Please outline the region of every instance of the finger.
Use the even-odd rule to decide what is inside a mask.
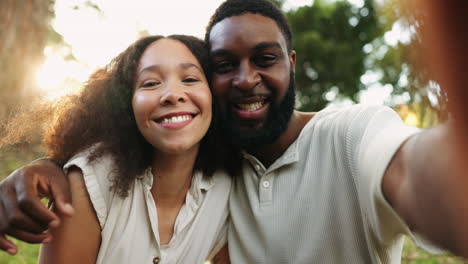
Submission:
[[[17,212],[15,216],[13,216],[12,220],[10,223],[11,227],[23,230],[30,233],[38,234],[42,233],[48,229],[50,225],[45,225],[41,224],[35,219],[34,219],[27,215],[21,212]]]
[[[59,223],[59,217],[53,212],[46,207],[46,205],[41,202],[37,194],[37,187],[34,187],[34,183],[25,182],[26,187],[22,188],[19,184],[17,190],[16,188],[18,202],[18,206],[30,220],[36,223],[35,226],[40,226],[43,230],[52,225]],[[20,228],[24,227],[24,225],[28,225],[25,222],[31,223],[27,220],[21,220],[20,219],[21,223],[16,225]],[[13,211],[15,207],[14,202],[10,202]],[[34,231],[29,229],[30,228],[36,228],[32,226],[25,231]]]
[[[2,204],[1,208],[6,216],[5,217],[8,222],[8,227],[14,227],[29,232],[38,234],[44,232],[48,227],[47,222],[42,222],[24,213],[25,209],[20,207],[14,200],[9,202],[5,202],[5,204]]]
[[[16,245],[14,243],[7,239],[5,235],[4,234],[0,234],[0,250],[2,250],[7,252],[12,255],[14,255],[17,253],[18,249]]]
[[[13,228],[9,229],[6,234],[13,237],[28,243],[38,244],[39,243],[47,243],[51,240],[52,236],[48,233],[44,233],[36,234],[24,231],[19,229]]]
[[[15,227],[21,229],[23,229],[28,232],[37,233],[41,233],[49,227],[46,225],[40,225],[33,219],[24,213],[15,200],[15,196],[12,191],[7,191],[2,195],[4,195],[3,200],[0,201],[0,214],[2,217],[0,223],[0,232],[4,232],[10,228]]]
[[[72,216],[74,212],[74,209],[71,202],[72,200],[70,186],[68,181],[68,177],[63,174],[61,175],[57,175],[50,179],[50,190],[54,199],[54,204],[58,212],[66,216]]]

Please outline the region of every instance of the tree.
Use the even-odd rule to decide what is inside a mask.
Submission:
[[[382,82],[390,83],[394,87],[393,91],[393,95],[407,94],[409,99],[407,103],[411,111],[416,113],[419,121],[418,125],[424,127],[432,126],[447,119],[448,118],[447,105],[447,95],[440,88],[437,81],[430,76],[428,67],[422,58],[425,43],[422,42],[421,35],[422,28],[427,22],[427,14],[420,8],[416,8],[414,1],[386,0],[383,4],[378,7],[381,26],[385,32],[398,25],[411,36],[407,42],[400,42],[396,45],[392,46],[387,45],[388,49],[387,53],[379,60],[374,60],[373,67],[381,69],[383,73]],[[407,80],[402,83],[400,81],[403,76]]]
[[[1,27],[0,56],[0,119],[6,115],[12,106],[29,97],[33,96],[34,89],[30,89],[35,85],[34,73],[43,60],[43,50],[48,40],[50,28],[49,24],[50,20],[53,16],[53,0],[2,0],[0,3],[0,23]]]
[[[367,56],[363,49],[364,46],[383,34],[379,27],[372,1],[366,1],[362,7],[358,8],[345,1],[331,2],[316,0],[313,5],[300,7],[296,10],[287,13],[293,32],[293,46],[297,53],[296,78],[299,106],[300,110],[316,111],[321,109],[338,97],[351,99],[357,101],[356,95],[365,86],[360,82],[360,78],[365,72],[364,62]],[[329,91],[336,94],[331,96],[326,96]]]
[[[370,84],[362,81],[366,74],[372,73],[377,76],[374,83],[381,87],[390,87],[392,96],[384,103],[393,107],[403,104],[411,113],[416,113],[419,126],[430,126],[446,118],[445,105],[445,95],[441,93],[436,81],[429,78],[427,68],[420,59],[421,43],[419,33],[425,14],[412,7],[410,1],[386,0],[377,5],[373,0],[365,0],[362,6],[355,6],[346,1],[333,1],[315,0],[312,5],[304,6],[286,13],[293,31],[293,46],[297,53],[296,77],[298,109],[306,111],[318,111],[331,102],[342,99],[348,99],[358,103],[360,92],[368,88]],[[407,35],[407,40],[389,44],[385,36],[390,33]],[[276,1],[281,6],[283,1]]]

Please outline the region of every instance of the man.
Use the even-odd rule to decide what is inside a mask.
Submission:
[[[419,234],[461,255],[468,256],[466,246],[467,231],[463,224],[466,219],[457,208],[466,213],[466,199],[463,195],[450,193],[451,188],[463,183],[461,177],[443,181],[454,152],[447,142],[453,130],[452,123],[422,132],[404,125],[394,112],[384,107],[355,106],[342,110],[326,110],[316,114],[294,111],[294,74],[296,55],[291,46],[291,33],[284,15],[267,0],[228,0],[216,10],[207,28],[206,39],[210,45],[214,72],[212,82],[213,94],[221,104],[225,135],[245,150],[242,175],[235,180],[230,200],[229,252],[232,263],[397,263],[401,257],[402,234],[411,235],[420,245],[430,247]],[[60,220],[36,200],[40,193],[54,198],[60,211],[67,215],[72,213],[66,179],[60,169],[48,161],[39,161],[15,172],[1,184],[0,231],[30,242],[41,242],[50,238],[40,232],[49,226],[57,226]],[[12,248],[11,244],[0,238],[0,247],[4,249]],[[440,153],[446,153],[442,159]]]

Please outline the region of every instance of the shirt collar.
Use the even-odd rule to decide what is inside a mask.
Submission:
[[[191,186],[189,190],[192,194],[199,191],[196,190],[202,190],[206,191],[210,189],[215,183],[215,178],[213,177],[207,178],[209,177],[205,177],[201,171],[195,171],[193,175]],[[144,173],[136,177],[141,180],[142,180],[144,184],[151,188],[153,183],[153,176],[152,172],[151,167],[147,168]]]
[[[267,171],[272,171],[286,165],[294,163],[298,161],[299,160],[299,156],[298,143],[300,140],[300,135],[287,149],[273,164],[271,164]],[[242,155],[249,163],[255,167],[255,165],[261,165],[262,169],[265,166],[254,156],[250,154],[245,151],[242,151]]]

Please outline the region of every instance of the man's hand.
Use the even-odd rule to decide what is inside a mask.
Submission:
[[[67,216],[71,216],[74,211],[71,205],[71,195],[69,189],[69,183],[61,168],[52,162],[47,160],[38,160],[24,167],[18,169],[0,183],[0,249],[12,254],[17,254],[17,248],[15,244],[7,239],[6,234],[29,243],[46,243],[50,242],[52,238],[50,234],[44,232],[50,227],[57,227],[60,223],[59,217],[51,211],[41,202],[41,198],[47,197],[53,200],[56,207],[57,211]]]

